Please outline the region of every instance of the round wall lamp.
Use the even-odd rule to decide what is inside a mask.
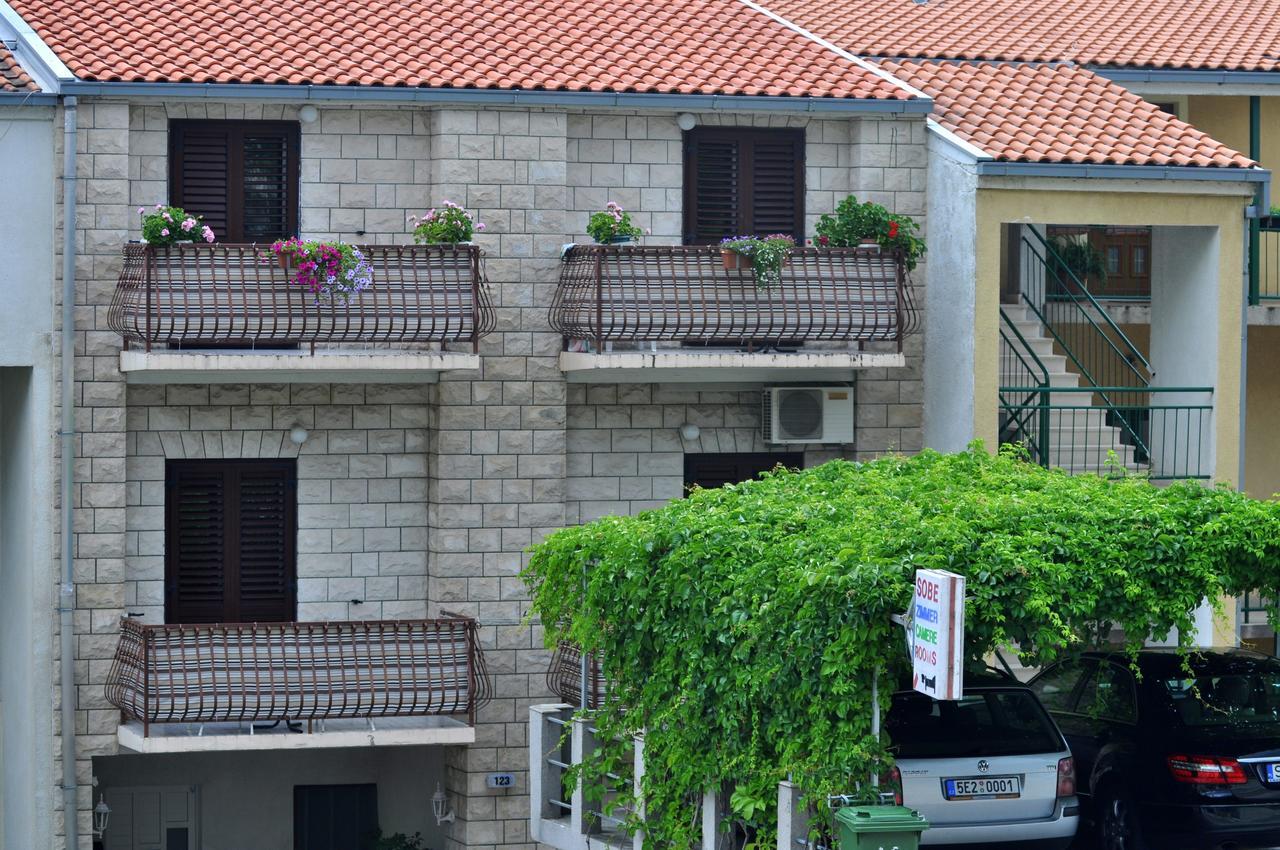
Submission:
[[[298,112],[298,117],[301,122],[307,124],[314,123],[318,118],[319,113],[316,106],[309,104],[301,106]]]
[[[685,112],[677,115],[676,120],[677,125],[681,130],[686,131],[694,129],[697,124],[697,119],[694,114]]]
[[[684,423],[679,428],[679,433],[683,440],[690,441],[697,440],[700,435],[700,427],[691,423]]]
[[[301,446],[309,438],[309,431],[299,424],[295,424],[289,431],[289,437],[290,441],[297,445]]]

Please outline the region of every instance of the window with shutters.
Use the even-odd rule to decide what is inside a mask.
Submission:
[[[296,619],[296,462],[292,460],[188,460],[166,462],[165,618],[168,623],[287,622]]]
[[[804,235],[804,131],[722,127],[700,127],[686,133],[684,144],[684,243],[689,244],[715,243],[727,236],[746,235],[789,234],[801,243]]]
[[[221,242],[269,242],[298,233],[299,125],[293,122],[179,120],[170,122],[170,203],[203,217]]]

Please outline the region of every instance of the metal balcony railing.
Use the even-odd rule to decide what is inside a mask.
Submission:
[[[360,246],[372,268],[372,286],[345,303],[320,302],[293,281],[293,273],[283,269],[266,246],[247,244],[185,244],[163,247],[129,243],[124,248],[124,264],[108,315],[108,327],[122,335],[126,344],[139,343],[149,352],[155,346],[174,348],[274,348],[322,343],[398,344],[468,342],[473,344],[495,328],[496,320],[483,274],[479,247],[470,245]]]
[[[598,709],[604,702],[608,684],[603,675],[601,659],[598,655],[591,655],[586,660],[585,671],[581,649],[574,643],[560,642],[554,651],[547,673],[546,680],[549,690],[564,702],[582,708],[583,685],[585,676],[587,708]]]
[[[915,317],[905,266],[900,256],[872,249],[846,248],[833,249],[797,248],[792,251],[776,285],[758,287],[751,267],[727,270],[717,246],[645,246],[575,246],[565,254],[559,285],[549,315],[550,324],[568,340],[586,340],[602,351],[606,342],[651,342],[712,343],[746,345],[829,341],[898,342],[914,329]]]
[[[132,618],[123,618],[119,643],[105,688],[106,699],[129,719],[142,722],[146,737],[152,723],[197,723],[364,718],[445,715],[466,715],[469,724],[474,724],[476,710],[489,701],[491,690],[483,655],[476,638],[477,621],[465,619],[248,624],[145,625]]]
[[[1256,253],[1257,263],[1250,271],[1253,297],[1251,302],[1280,300],[1280,216],[1271,216],[1258,220]]]

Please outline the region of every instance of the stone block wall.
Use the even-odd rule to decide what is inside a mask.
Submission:
[[[167,457],[250,456],[294,451],[285,434],[296,421],[313,432],[300,451],[299,615],[308,618],[417,616],[457,610],[479,616],[497,698],[480,716],[475,746],[450,749],[445,777],[460,819],[449,828],[449,847],[527,848],[527,798],[484,788],[485,771],[524,771],[527,705],[547,697],[543,678],[549,658],[538,628],[519,624],[528,604],[518,575],[527,548],[552,530],[609,511],[635,511],[680,495],[683,451],[759,451],[759,387],[569,386],[557,366],[562,340],[548,329],[546,313],[556,288],[561,244],[584,240],[587,215],[613,199],[632,209],[655,243],[680,241],[682,146],[674,115],[556,110],[322,106],[317,121],[301,125],[301,235],[385,244],[410,241],[408,216],[450,199],[474,209],[489,228],[479,236],[498,313],[497,331],[481,342],[479,371],[443,375],[439,384],[421,387],[347,385],[126,387],[118,369],[120,340],[105,324],[119,269],[121,244],[138,236],[137,206],[167,200],[167,126],[172,118],[295,119],[297,104],[83,101],[80,110],[77,345],[76,586],[82,836],[88,836],[90,757],[116,753],[116,714],[101,697],[121,613],[143,609],[149,622],[161,619],[163,462]],[[810,225],[849,191],[915,216],[924,212],[924,121],[705,114],[700,122],[805,128],[808,135],[806,211]],[[920,447],[920,337],[907,345],[907,367],[859,373],[857,444],[838,453],[865,456]],[[685,420],[703,427],[697,445],[682,444],[675,430]],[[805,458],[812,465],[834,453],[818,450]]]

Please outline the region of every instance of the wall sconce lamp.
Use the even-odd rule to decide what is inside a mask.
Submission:
[[[682,439],[688,441],[698,440],[700,434],[700,427],[691,423],[684,423],[679,428],[679,432]]]
[[[93,810],[93,832],[95,836],[101,838],[104,834],[107,828],[111,811],[110,807],[105,802],[105,800],[100,798]]]
[[[448,805],[448,796],[443,790],[438,782],[436,791],[432,796],[432,809],[438,826],[447,823],[453,823],[456,817],[455,813]]]
[[[318,109],[314,105],[306,104],[301,107],[298,111],[298,117],[300,122],[308,124],[314,123],[318,117]]]
[[[290,441],[297,445],[301,446],[309,438],[309,431],[299,424],[295,424],[289,431],[289,435]]]
[[[684,131],[688,131],[694,129],[697,124],[697,119],[694,114],[685,112],[677,114],[676,121],[678,128]]]

